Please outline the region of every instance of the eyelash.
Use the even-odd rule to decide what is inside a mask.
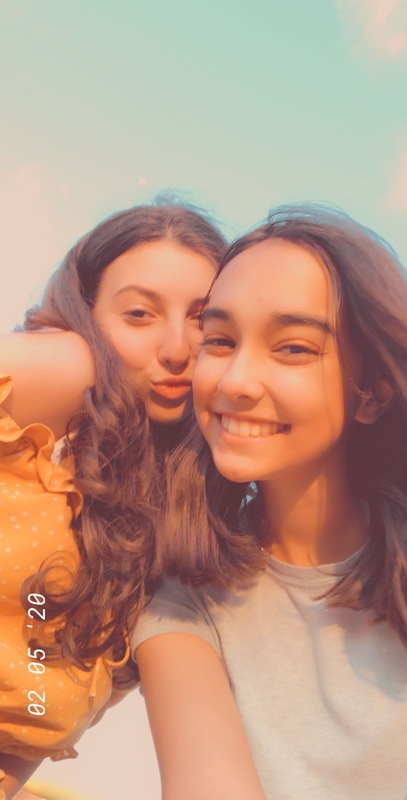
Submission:
[[[305,345],[297,344],[288,344],[279,348],[277,352],[282,352],[286,350],[293,349],[298,351],[289,353],[289,355],[294,356],[300,356],[305,354],[308,355],[315,355],[315,356],[319,354],[319,350]]]
[[[130,324],[134,324],[147,322],[152,317],[151,313],[144,309],[131,309],[125,312],[125,316]]]
[[[308,357],[316,357],[321,353],[318,349],[299,344],[287,344],[277,348],[276,352],[289,357],[291,361],[300,361]],[[202,342],[202,347],[209,349],[212,347],[218,350],[233,350],[235,345],[234,342],[226,337],[213,337],[211,338],[204,338]]]
[[[225,337],[215,337],[211,338],[204,338],[202,342],[202,346],[207,347],[213,346],[217,348],[227,347],[231,348],[235,347],[233,341]]]
[[[147,322],[153,319],[155,315],[151,312],[145,309],[132,309],[125,312],[125,317],[130,318],[130,322]],[[189,321],[191,322],[200,324],[201,316],[200,312],[189,315],[185,322]]]

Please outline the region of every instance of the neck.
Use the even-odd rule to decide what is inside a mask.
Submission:
[[[265,513],[262,530],[264,546],[279,560],[301,566],[312,566],[343,561],[359,549],[368,537],[366,514],[361,502],[352,495],[344,470],[334,470],[326,470],[323,475],[312,476],[294,483],[290,478],[289,486],[284,480],[261,483],[260,487]]]
[[[174,424],[166,424],[150,421],[150,428],[156,447],[159,452],[170,452],[182,441],[191,426],[191,418],[188,417]]]

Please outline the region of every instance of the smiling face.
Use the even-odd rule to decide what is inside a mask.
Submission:
[[[327,269],[319,258],[302,247],[281,239],[269,239],[245,250],[228,263],[215,282],[204,317],[202,350],[194,374],[194,398],[198,423],[212,451],[216,466],[223,475],[233,481],[269,481],[281,476],[310,475],[323,471],[335,458],[345,470],[343,435],[355,414],[361,399],[352,386],[361,384],[361,360],[343,335],[341,339],[342,360],[339,356],[335,336],[336,314],[331,281]]]
[[[191,410],[191,379],[201,337],[199,326],[199,312],[214,274],[214,265],[208,258],[169,239],[140,244],[124,253],[108,265],[102,275],[93,310],[93,316],[105,335],[112,343],[121,357],[134,384],[148,390],[148,412],[151,419],[163,423],[174,423],[183,418]]]

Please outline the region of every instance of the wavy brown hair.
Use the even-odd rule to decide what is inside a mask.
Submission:
[[[142,392],[137,393],[126,377],[120,358],[92,317],[92,310],[103,271],[117,257],[140,244],[164,239],[173,241],[210,259],[216,269],[226,247],[222,234],[200,208],[160,202],[154,205],[137,206],[111,216],[82,238],[69,252],[50,280],[41,305],[27,312],[24,330],[33,330],[49,326],[77,332],[88,342],[94,358],[95,383],[85,391],[83,412],[70,422],[65,453],[73,460],[75,485],[82,492],[84,500],[83,510],[73,525],[80,556],[79,569],[74,571],[64,591],[53,583],[53,557],[47,561],[36,576],[28,580],[29,590],[43,593],[47,598],[47,619],[57,620],[57,631],[48,655],[61,655],[83,669],[90,669],[89,661],[112,648],[116,658],[124,654],[124,633],[134,624],[152,587],[156,531],[155,518],[157,510],[164,502],[160,478],[167,451],[179,440],[187,424],[164,426],[150,425]],[[27,597],[27,581],[22,594]]]
[[[233,257],[260,242],[278,237],[306,248],[323,260],[331,277],[340,318],[346,320],[353,342],[363,356],[366,378],[383,375],[392,383],[395,399],[388,411],[373,425],[353,424],[349,439],[348,462],[351,481],[356,492],[369,504],[371,537],[367,548],[351,569],[342,575],[327,596],[328,604],[356,609],[369,609],[375,621],[387,620],[407,645],[407,275],[391,247],[375,233],[334,208],[309,204],[280,207],[272,211],[263,225],[232,244],[221,263],[218,274],[226,267],[233,271]],[[214,581],[226,585],[254,575],[266,565],[257,532],[262,501],[248,505],[247,497],[254,492],[252,486],[231,483],[221,476],[214,465],[209,448],[196,426],[189,438],[171,458],[167,478],[170,488],[165,523],[166,536],[158,542],[156,573],[164,570],[192,584]]]

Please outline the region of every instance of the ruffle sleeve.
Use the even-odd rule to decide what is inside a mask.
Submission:
[[[33,760],[49,756],[56,759],[76,756],[74,745],[108,702],[112,692],[112,669],[118,665],[109,660],[109,653],[95,660],[88,671],[82,670],[63,660],[44,659],[41,644],[31,645],[32,636],[42,630],[46,640],[55,623],[46,620],[46,598],[42,595],[28,593],[26,598],[21,598],[22,587],[27,578],[36,574],[43,563],[50,560],[71,575],[79,563],[79,555],[71,525],[82,509],[82,496],[75,486],[69,468],[52,460],[55,443],[53,432],[42,423],[21,427],[0,407],[0,751]],[[0,376],[0,404],[4,403],[13,388],[10,376]]]

